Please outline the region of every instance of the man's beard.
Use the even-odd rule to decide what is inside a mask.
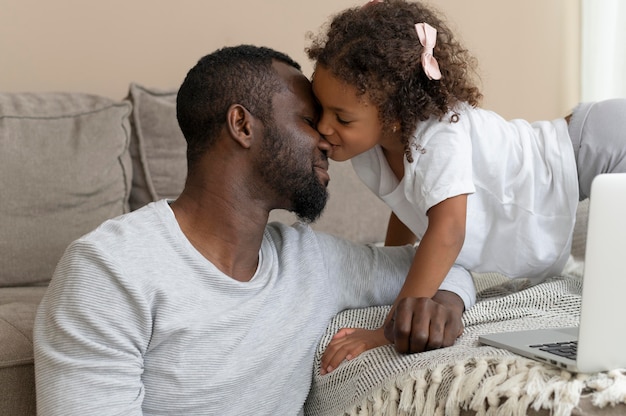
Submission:
[[[292,200],[293,207],[292,210],[301,220],[311,223],[317,220],[321,215],[328,199],[328,193],[326,187],[321,184],[314,171],[313,172],[313,176],[309,177],[308,183],[305,186],[305,188],[296,188]]]
[[[311,161],[312,154],[306,154],[288,144],[297,139],[291,139],[277,128],[273,121],[266,124],[264,142],[258,166],[260,174],[268,186],[280,195],[289,195],[291,206],[289,210],[293,212],[302,220],[306,222],[313,222],[319,218],[326,204],[328,197],[326,186],[320,182]]]

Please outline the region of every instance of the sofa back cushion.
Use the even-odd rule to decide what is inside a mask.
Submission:
[[[0,93],[0,172],[2,195],[0,201],[0,286],[16,286],[48,282],[60,257],[70,242],[93,229],[105,220],[127,212],[132,170],[128,149],[130,140],[130,104],[92,95],[77,93]]]
[[[131,120],[132,126],[132,138],[130,150],[133,163],[133,184],[129,202],[131,210],[135,210],[148,203],[165,198],[170,199],[175,199],[183,189],[187,173],[186,150],[186,142],[177,122],[176,113],[176,102],[177,90],[163,90],[144,87],[135,83],[131,83],[128,98],[132,102],[133,112]]]

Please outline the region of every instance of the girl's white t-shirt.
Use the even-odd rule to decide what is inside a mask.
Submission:
[[[499,272],[511,278],[524,277],[539,280],[561,272],[569,256],[578,198],[578,182],[574,153],[564,119],[531,123],[521,120],[505,120],[494,112],[463,105],[457,110],[458,122],[451,122],[452,112],[442,119],[432,118],[418,125],[411,142],[412,163],[404,161],[404,176],[400,182],[392,172],[380,147],[376,147],[352,159],[354,169],[363,182],[390,207],[400,220],[421,239],[428,226],[427,210],[431,207],[448,198],[468,193],[467,221],[465,242],[456,262],[472,272]]]

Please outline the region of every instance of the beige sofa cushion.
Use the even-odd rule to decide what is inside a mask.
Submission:
[[[48,282],[58,260],[69,243],[99,225],[102,221],[128,211],[128,196],[130,191],[131,167],[128,149],[130,138],[130,104],[92,95],[76,93],[0,93],[0,177],[2,181],[2,197],[0,203],[0,286],[14,286]]]
[[[133,163],[133,185],[130,197],[130,209],[134,210],[150,202],[165,198],[174,199],[179,195],[183,188],[186,177],[187,164],[186,159],[186,142],[176,120],[176,90],[169,90],[149,89],[133,82],[130,86],[128,98],[133,103],[131,152]]]
[[[329,192],[329,199],[326,207],[319,220],[311,225],[314,229],[343,237],[349,240],[364,243],[378,243],[384,241],[388,221],[391,210],[362,183],[354,171],[350,162],[335,162],[331,160],[329,164],[330,183],[328,188]],[[270,216],[270,221],[278,221],[290,224],[298,219],[292,213],[282,210],[274,210]]]

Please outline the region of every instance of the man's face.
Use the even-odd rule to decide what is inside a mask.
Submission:
[[[315,128],[318,116],[309,81],[298,70],[282,63],[274,63],[275,68],[283,78],[289,89],[274,96],[273,103],[274,119],[265,123],[264,139],[257,167],[266,183],[280,195],[284,195],[289,201],[289,209],[302,219],[311,222],[315,221],[321,214],[328,198],[327,187],[329,180],[326,152],[329,146],[321,137]]]

